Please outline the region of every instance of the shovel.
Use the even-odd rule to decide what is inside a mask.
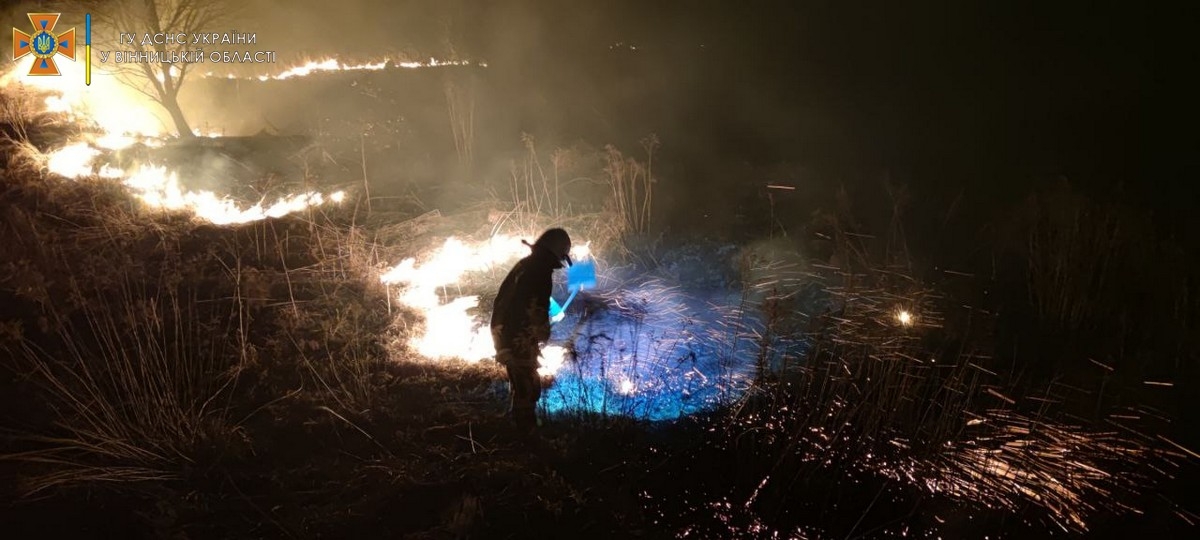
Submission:
[[[590,257],[571,265],[567,270],[567,287],[571,291],[567,300],[561,305],[551,296],[550,301],[550,307],[549,312],[552,324],[562,320],[565,316],[565,310],[574,299],[579,291],[597,285],[594,259]]]

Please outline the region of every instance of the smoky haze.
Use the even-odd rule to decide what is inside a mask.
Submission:
[[[501,1],[431,0],[381,1],[253,0],[219,31],[255,32],[259,48],[278,51],[278,66],[220,66],[246,75],[279,70],[305,59],[336,56],[350,62],[383,58],[485,60],[489,67],[470,72],[408,74],[402,83],[357,74],[330,83],[298,78],[265,90],[200,83],[185,89],[185,105],[194,125],[232,134],[329,129],[349,137],[356,130],[392,140],[380,149],[424,156],[395,162],[395,177],[438,178],[451,154],[444,85],[452,77],[470,77],[476,107],[477,174],[500,173],[525,132],[547,147],[612,144],[631,153],[650,132],[662,141],[663,204],[672,214],[701,215],[750,213],[765,197],[761,187],[766,181],[793,181],[823,192],[842,184],[867,194],[878,192],[884,179],[914,186],[932,208],[956,201],[1013,199],[1032,187],[1064,177],[1100,190],[1162,177],[1147,169],[1149,75],[1165,61],[1152,60],[1149,15],[1141,8],[1084,2],[910,2],[851,6],[841,2],[595,1],[533,0]],[[1161,203],[1156,186],[1141,192],[1147,203]]]

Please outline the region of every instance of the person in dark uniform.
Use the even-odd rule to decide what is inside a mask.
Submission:
[[[559,227],[545,231],[530,247],[532,252],[518,262],[509,272],[500,287],[494,304],[490,325],[496,351],[496,360],[506,368],[511,390],[511,416],[517,428],[524,433],[532,433],[537,425],[536,406],[541,394],[541,380],[538,374],[540,345],[549,340],[551,323],[549,313],[553,271],[572,263],[569,256],[572,241],[566,231]]]

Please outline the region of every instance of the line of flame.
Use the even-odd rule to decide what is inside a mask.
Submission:
[[[232,74],[220,75],[209,72],[202,76],[206,78],[217,78],[266,81],[271,80],[282,80],[322,73],[344,71],[375,71],[382,70],[391,66],[396,68],[409,69],[455,66],[466,66],[487,67],[487,63],[482,61],[441,60],[432,57],[427,61],[394,61],[390,59],[385,59],[357,64],[348,64],[332,57],[319,60],[311,60],[273,75],[241,76]]]

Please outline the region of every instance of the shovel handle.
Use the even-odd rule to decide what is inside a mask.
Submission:
[[[555,324],[565,316],[565,312],[567,308],[573,300],[581,288],[572,291],[567,300],[561,305],[557,315],[553,316],[551,319],[551,324]]]
[[[574,299],[581,288],[577,288],[571,292],[568,298],[562,305],[562,310],[564,313],[566,309]]]

